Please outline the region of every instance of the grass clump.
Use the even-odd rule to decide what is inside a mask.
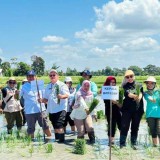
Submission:
[[[54,148],[53,149],[53,145],[50,143],[49,143],[44,146],[46,153],[52,153]]]
[[[83,155],[86,154],[86,140],[84,139],[76,139],[75,142],[74,149],[74,153],[77,154]]]
[[[97,119],[104,119],[105,118],[104,111],[103,110],[99,110],[98,112],[97,110]]]

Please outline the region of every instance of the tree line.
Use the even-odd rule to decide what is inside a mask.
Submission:
[[[1,58],[0,61],[0,67],[2,70],[2,74],[5,76],[25,76],[27,71],[33,69],[39,76],[48,75],[48,71],[46,70],[45,69],[45,62],[42,57],[34,56],[33,59],[33,63],[30,65],[24,62],[17,62],[17,58],[13,58],[12,57],[11,62],[2,62]],[[143,68],[138,67],[140,66],[130,66],[127,68],[121,68],[123,69],[117,68],[111,68],[110,66],[106,66],[104,69],[95,71],[91,71],[93,75],[98,76],[107,76],[111,75],[116,76],[123,76],[126,70],[129,69],[133,70],[135,74],[135,75],[140,76],[151,75],[155,76],[156,75],[160,75],[160,67],[158,67],[155,65],[150,64]],[[60,75],[67,76],[79,76],[80,74],[75,67],[74,69],[67,67],[65,72],[61,70],[60,71],[60,66],[58,66],[55,62],[50,69],[56,69],[58,70]]]

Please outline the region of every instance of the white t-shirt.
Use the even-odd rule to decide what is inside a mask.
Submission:
[[[57,97],[57,94],[60,94],[65,95],[65,94],[70,95],[69,90],[66,84],[58,80],[55,84],[49,83],[46,88],[45,91],[44,98],[48,100],[47,107],[47,112],[50,113],[56,113],[64,110],[67,111],[68,99],[69,98],[64,99],[60,99],[60,103]],[[57,87],[59,91],[59,93],[57,93]]]

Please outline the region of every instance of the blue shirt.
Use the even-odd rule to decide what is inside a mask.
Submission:
[[[42,108],[42,111],[46,110],[45,106],[42,102],[40,107],[40,103],[36,100],[38,100],[38,92],[34,91],[31,90],[31,83],[27,82],[28,83],[25,83],[22,87],[20,94],[22,97],[23,95],[24,101],[24,108],[25,114],[29,114],[40,113],[41,111]],[[45,91],[40,91],[40,96],[42,99],[42,93]]]
[[[151,92],[147,91],[144,93],[144,97],[147,102],[146,111],[146,118],[152,117],[153,118],[160,118],[160,91],[156,90]],[[153,99],[157,101],[155,102],[153,102],[149,99]]]
[[[95,98],[97,95],[98,90],[97,86],[94,82],[90,81],[91,85],[91,91],[93,94]],[[77,91],[80,89],[81,85],[79,83],[76,88],[76,92]]]

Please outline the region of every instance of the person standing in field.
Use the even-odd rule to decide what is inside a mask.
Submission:
[[[49,73],[50,81],[51,81],[47,86],[45,90],[44,98],[39,100],[42,101],[40,102],[47,103],[47,111],[49,114],[49,118],[53,126],[55,134],[55,139],[62,143],[65,141],[64,129],[64,125],[66,117],[68,103],[68,99],[69,95],[70,95],[69,90],[66,84],[60,81],[59,80],[59,76],[57,70],[51,69]]]
[[[121,104],[117,103],[119,102],[117,101],[112,100],[112,124],[111,129],[112,127],[111,134],[111,138],[110,135],[110,100],[104,100],[105,108],[105,115],[107,119],[108,126],[108,130],[109,144],[111,143],[111,145],[114,145],[114,140],[116,129],[117,126],[120,132],[121,129],[121,115],[120,108],[122,107]],[[107,80],[105,81],[103,86],[116,86],[116,78],[113,76],[109,76],[105,79]]]
[[[146,112],[146,117],[149,129],[149,131],[152,137],[153,146],[157,148],[158,142],[158,140],[160,145],[160,90],[158,90],[154,87],[156,87],[156,81],[155,77],[151,76],[150,75],[144,82],[146,85],[147,90],[148,91],[144,92],[144,97],[147,103]]]
[[[75,101],[75,97],[76,89],[72,87],[72,78],[70,77],[65,77],[64,83],[67,85],[70,93],[68,100],[67,112],[64,126],[65,133],[66,131],[66,127],[68,123],[68,121],[71,127],[71,131],[74,132],[75,132],[75,126],[74,122],[70,117],[70,116],[72,109],[73,106]]]
[[[143,104],[143,100],[142,96],[143,90],[142,85],[138,84],[135,80],[135,75],[133,71],[131,70],[127,70],[125,73],[124,80],[122,84],[122,86],[124,89],[124,97],[123,104],[121,109],[122,113],[121,123],[120,142],[120,148],[124,148],[122,147],[126,146],[126,140],[129,128],[131,124],[131,135],[130,139],[131,143],[131,147],[136,150],[137,149],[136,145],[137,143],[137,139],[139,127],[142,116],[144,112]]]
[[[26,77],[28,82],[22,85],[22,90],[21,88],[20,96],[24,98],[24,109],[27,125],[27,132],[30,137],[31,135],[31,138],[34,138],[35,126],[37,121],[42,128],[45,134],[49,137],[51,136],[51,132],[49,128],[46,111],[45,105],[38,102],[39,97],[37,91],[33,91],[31,86],[31,82],[36,80],[36,74],[33,70],[29,70],[31,71],[28,71]],[[42,96],[44,91],[42,90],[39,91],[40,95],[41,96]]]
[[[22,125],[23,123],[23,119],[22,114],[21,112],[22,108],[18,99],[17,98],[18,94],[19,96],[19,92],[16,88],[16,83],[17,83],[15,78],[14,77],[10,77],[7,83],[7,87],[3,88],[2,91],[3,100],[5,104],[5,106],[3,110],[3,112],[4,112],[7,124],[7,128],[8,134],[11,134],[12,132],[12,130],[14,126],[14,122],[16,122],[17,129],[20,130],[21,130]]]
[[[92,102],[94,97],[93,94],[90,89],[91,85],[90,81],[86,80],[84,80],[81,87],[77,93],[76,94],[75,99],[75,103],[73,107],[73,110],[70,116],[71,116],[71,119],[74,120],[78,133],[77,139],[78,138],[84,138],[85,132],[87,132],[89,137],[90,141],[91,144],[95,143],[95,135],[93,125],[91,114],[89,112],[89,106]]]
[[[91,91],[93,94],[95,98],[97,95],[97,93],[98,89],[96,84],[92,81],[91,82],[92,75],[90,71],[89,70],[85,70],[80,73],[80,74],[84,80],[86,80],[90,81],[91,85]],[[82,84],[79,83],[76,88],[76,90],[77,92],[80,88]]]

